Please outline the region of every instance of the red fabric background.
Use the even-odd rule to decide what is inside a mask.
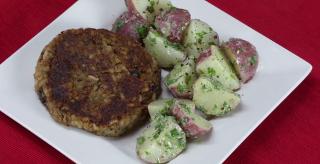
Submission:
[[[320,68],[320,12],[319,8],[320,4],[318,0],[240,0],[208,0],[213,4],[260,32],[301,57],[311,63],[314,68],[310,76],[276,109],[241,145],[227,160],[226,163],[320,163]],[[4,60],[46,26],[60,14],[70,6],[76,0],[30,0],[26,1],[16,0],[0,0],[0,64]],[[28,131],[0,112],[0,163],[71,163],[71,161]]]

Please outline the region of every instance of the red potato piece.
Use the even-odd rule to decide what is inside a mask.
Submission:
[[[258,65],[258,54],[255,47],[252,44],[245,40],[237,38],[231,38],[229,41],[222,44],[222,48],[223,48],[227,56],[231,62],[236,71],[237,76],[240,78],[243,83],[247,83],[250,79],[252,79],[256,72]]]
[[[164,79],[164,83],[170,91],[174,97],[179,98],[188,99],[192,99],[192,86],[197,77],[196,78],[195,66],[195,62],[193,58],[187,58],[186,60],[181,63],[175,65],[173,69],[171,71]]]
[[[210,25],[198,19],[192,19],[184,33],[183,40],[183,44],[185,48],[185,50],[188,55],[188,56],[192,56],[196,58],[198,58],[200,53],[207,49],[212,45],[219,45],[219,38],[218,34],[214,29],[210,27]]]
[[[129,11],[129,12],[136,13],[143,18],[149,23],[151,24],[154,23],[155,17],[161,13],[163,11],[167,11],[174,7],[173,6],[170,1],[171,0],[126,0],[126,5]]]
[[[137,14],[126,11],[116,19],[115,23],[113,25],[112,31],[118,33],[122,35],[129,36],[138,41],[138,42],[142,42],[142,39],[147,35],[149,26],[146,21],[146,20],[141,17],[138,15]]]
[[[156,17],[155,22],[154,24],[158,31],[159,31],[172,42],[181,42],[183,37],[183,33],[184,31],[187,27],[190,22],[191,18],[191,17],[190,13],[186,10],[177,8],[174,8],[170,10],[162,13]]]
[[[171,114],[176,117],[177,120],[180,125],[186,134],[187,138],[195,139],[200,138],[206,135],[212,130],[212,126],[211,123],[199,115],[195,113],[195,103],[190,100],[183,100],[181,99],[176,101],[171,111]]]

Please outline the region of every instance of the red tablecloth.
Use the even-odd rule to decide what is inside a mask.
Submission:
[[[320,4],[318,0],[227,0],[208,0],[215,5],[273,40],[306,60],[312,64],[314,68],[310,76],[276,109],[241,145],[227,160],[225,163],[320,163],[320,59]],[[26,1],[16,0],[0,0],[0,63],[2,62],[70,6],[76,0],[30,0]],[[0,163],[70,163],[70,160],[6,116],[0,112]]]

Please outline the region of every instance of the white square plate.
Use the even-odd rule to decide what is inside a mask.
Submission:
[[[71,159],[78,163],[141,163],[136,155],[135,150],[136,136],[141,133],[141,129],[128,136],[116,139],[95,136],[84,131],[63,126],[53,121],[45,108],[40,102],[34,90],[34,82],[33,75],[37,60],[43,47],[50,42],[52,38],[62,31],[71,28],[89,27],[96,28],[110,28],[116,17],[126,10],[124,0],[82,0],[77,2],[62,15],[53,22],[14,54],[0,66],[0,101],[1,111],[54,147]],[[257,32],[205,1],[201,0],[172,0],[174,5],[189,10],[193,18],[199,18],[211,25],[220,35],[222,40],[226,40],[230,37],[238,37],[246,39],[256,46],[261,60],[258,71],[254,79],[241,88],[242,102],[241,107],[229,116],[212,120],[214,131],[208,139],[200,143],[191,143],[185,152],[172,161],[172,163],[195,163],[201,161],[201,163],[219,163],[224,161],[232,152],[303,80],[311,72],[311,65]],[[169,94],[163,92],[164,96]]]

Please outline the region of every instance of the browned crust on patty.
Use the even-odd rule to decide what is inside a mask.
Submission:
[[[77,127],[94,133],[99,135],[110,136],[118,136],[124,133],[143,120],[147,117],[147,105],[158,97],[161,91],[161,87],[160,83],[161,79],[160,71],[154,59],[135,41],[127,37],[118,35],[107,30],[101,29],[71,29],[63,32],[56,37],[45,47],[40,56],[36,67],[35,78],[35,87],[40,99],[46,106],[52,117],[57,121],[63,124]]]

